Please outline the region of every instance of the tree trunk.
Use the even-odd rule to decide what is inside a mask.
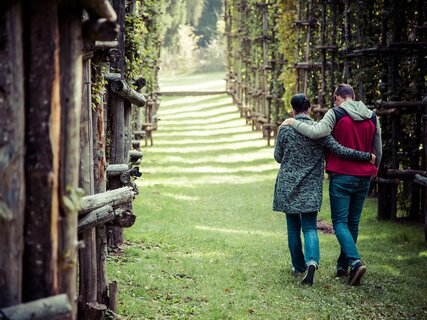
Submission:
[[[64,2],[61,6],[59,11],[60,21],[61,71],[61,141],[60,184],[61,200],[65,198],[71,199],[77,194],[79,172],[80,150],[79,142],[80,132],[80,121],[82,94],[82,68],[81,37],[82,11],[81,7],[73,2]],[[74,206],[67,206],[61,201],[60,213],[59,254],[59,292],[67,294],[72,307],[72,318],[75,319],[77,311],[76,307],[77,295],[76,281],[77,275],[77,217],[80,204],[75,202]]]
[[[59,213],[58,196],[59,153],[60,137],[60,92],[59,55],[58,5],[56,0],[27,1],[25,8],[27,16],[24,38],[28,46],[25,51],[27,65],[26,70],[26,138],[27,145],[26,152],[26,181],[27,195],[25,225],[25,245],[23,283],[23,301],[29,301],[57,294],[58,289],[57,266],[58,232],[58,217]]]
[[[12,5],[7,12],[0,12],[0,37],[2,41],[0,48],[0,91],[2,95],[0,102],[0,111],[2,115],[0,119],[0,157],[0,229],[0,282],[0,307],[10,306],[21,302],[22,263],[23,245],[23,233],[25,198],[24,156],[25,152],[24,137],[24,81],[22,35],[22,16],[21,7],[19,2]]]

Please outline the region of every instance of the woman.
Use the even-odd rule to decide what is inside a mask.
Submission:
[[[279,131],[275,146],[274,156],[276,161],[281,164],[276,181],[273,206],[273,210],[286,213],[289,246],[294,275],[306,273],[302,280],[303,284],[312,285],[315,272],[318,268],[320,257],[317,229],[317,214],[320,208],[322,199],[325,151],[330,151],[344,159],[371,162],[375,162],[375,155],[367,152],[361,152],[341,146],[330,135],[314,141],[302,135],[290,126],[282,126]],[[309,116],[311,109],[309,100],[302,94],[297,94],[290,100],[293,108],[293,116],[298,120],[312,125],[316,123]],[[300,234],[302,229],[304,236],[304,252],[303,254]]]

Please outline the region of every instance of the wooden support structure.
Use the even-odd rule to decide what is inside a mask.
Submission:
[[[59,278],[59,292],[67,294],[72,307],[72,318],[76,319],[77,307],[77,289],[76,285],[77,271],[77,220],[79,192],[78,188],[79,176],[80,150],[79,140],[80,134],[80,122],[82,99],[82,56],[81,52],[82,8],[77,2],[63,2],[59,9],[60,37],[60,47],[62,53],[60,57],[61,86],[61,140],[60,182],[61,198],[60,207],[59,244],[58,253],[60,258],[58,262]]]
[[[24,67],[22,36],[23,29],[22,22],[22,9],[19,2],[14,2],[8,10],[0,12],[0,33],[2,41],[0,48],[0,90],[1,94],[0,111],[3,116],[0,119],[0,135],[2,139],[0,146],[0,257],[0,307],[5,307],[21,303],[22,293],[21,285],[22,281],[23,237],[25,198],[25,192],[23,187],[25,183],[24,170],[25,151],[24,136],[25,129],[24,114]]]
[[[85,41],[112,41],[114,43],[114,41],[118,34],[119,30],[119,27],[114,21],[103,18],[94,20],[90,19],[84,22],[82,28],[82,35]],[[94,44],[96,47],[96,42]],[[98,45],[99,48],[99,42]]]
[[[114,208],[131,202],[133,198],[134,194],[132,187],[123,187],[116,189],[112,190],[99,194],[83,197],[82,202],[82,206],[79,212],[79,216],[83,215],[107,205],[110,205]]]
[[[0,309],[0,320],[72,320],[72,307],[66,294],[53,296],[14,306],[2,309]]]
[[[27,66],[26,71],[26,106],[25,110],[26,122],[26,159],[25,164],[26,172],[25,187],[26,185],[25,245],[23,283],[23,301],[29,301],[53,295],[58,292],[58,228],[59,206],[59,158],[61,112],[60,101],[60,76],[58,6],[58,1],[42,0],[28,2],[24,10],[29,17],[26,21],[24,32],[24,40],[28,45],[24,53]],[[72,288],[68,293],[72,294]]]
[[[130,102],[139,107],[141,107],[145,106],[146,102],[145,96],[141,94],[131,88],[125,81],[121,80],[116,80],[118,81],[112,81],[110,85],[112,91],[124,99]]]

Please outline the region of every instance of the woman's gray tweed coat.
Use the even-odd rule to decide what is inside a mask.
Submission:
[[[322,199],[324,168],[324,157],[327,150],[332,152],[345,159],[352,160],[369,161],[371,157],[371,153],[352,150],[341,145],[331,136],[329,136],[316,140],[312,140],[302,135],[290,126],[281,127],[276,140],[274,155],[276,161],[281,164],[276,180],[273,206],[273,210],[293,214],[319,211]],[[306,114],[299,114],[295,118],[313,125],[317,123],[310,119]]]

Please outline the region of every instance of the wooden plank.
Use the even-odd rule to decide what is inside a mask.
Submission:
[[[54,0],[42,0],[27,2],[25,8],[27,16],[23,40],[28,44],[24,52],[26,64],[26,118],[26,177],[25,184],[26,188],[25,245],[23,284],[23,301],[34,300],[55,294],[58,290],[57,267],[58,233],[59,199],[58,195],[59,187],[59,158],[61,109],[60,102],[59,34],[58,23],[58,2]]]
[[[79,185],[85,192],[86,196],[94,194],[93,145],[91,91],[91,60],[86,60],[83,65],[83,81],[84,85],[83,90],[80,129],[80,151],[81,157],[80,162]],[[83,230],[79,235],[79,239],[85,244],[79,251],[79,291],[78,312],[79,318],[86,317],[86,303],[96,301],[97,297],[97,283],[96,238],[96,230],[92,228]]]
[[[143,107],[146,103],[146,99],[144,95],[132,89],[125,81],[121,80],[116,80],[118,81],[111,81],[110,85],[113,92],[115,93],[124,99],[130,102],[139,107]]]
[[[78,232],[80,233],[87,230],[95,227],[98,225],[104,224],[114,219],[115,217],[114,209],[110,205],[106,205],[91,212],[79,219],[78,226]]]
[[[106,205],[110,205],[115,208],[121,205],[132,202],[133,196],[134,198],[134,193],[131,187],[124,187],[112,190],[99,194],[83,197],[82,202],[82,207],[80,211],[79,210],[79,215],[86,214],[94,210]]]
[[[24,162],[25,146],[24,139],[25,133],[24,114],[24,68],[22,36],[16,36],[22,34],[22,12],[20,2],[15,2],[5,11],[0,12],[0,37],[2,41],[0,48],[0,90],[1,94],[0,105],[0,111],[2,115],[0,119],[0,136],[2,140],[0,147],[0,231],[0,289],[0,307],[10,306],[21,302],[22,264],[23,249],[24,245],[22,232],[24,225],[25,191]]]
[[[117,20],[117,15],[113,8],[108,0],[81,0],[80,2],[88,12],[90,16],[91,15],[96,17],[103,18],[113,21]]]
[[[60,207],[59,242],[58,252],[59,256],[58,265],[59,274],[58,278],[59,286],[59,292],[67,294],[72,307],[72,318],[76,319],[77,309],[76,303],[77,297],[77,250],[76,246],[77,240],[77,218],[79,206],[77,193],[80,157],[79,137],[80,133],[80,121],[82,98],[82,68],[81,39],[82,7],[73,1],[62,2],[59,9],[60,41],[61,54],[60,58],[61,86],[61,114],[60,183],[61,203]],[[68,206],[64,199],[70,200]]]
[[[119,30],[119,25],[113,21],[104,19],[89,19],[84,22],[82,28],[82,35],[85,41],[109,41],[114,42],[118,34]],[[108,47],[106,48],[112,48],[118,46],[116,41],[116,46]],[[94,46],[97,46],[95,42]],[[98,45],[99,48],[99,42]]]
[[[61,295],[52,296],[27,303],[5,308],[0,310],[0,319],[9,320],[47,320],[45,319],[54,320],[72,320],[72,307],[66,294],[59,294]]]

